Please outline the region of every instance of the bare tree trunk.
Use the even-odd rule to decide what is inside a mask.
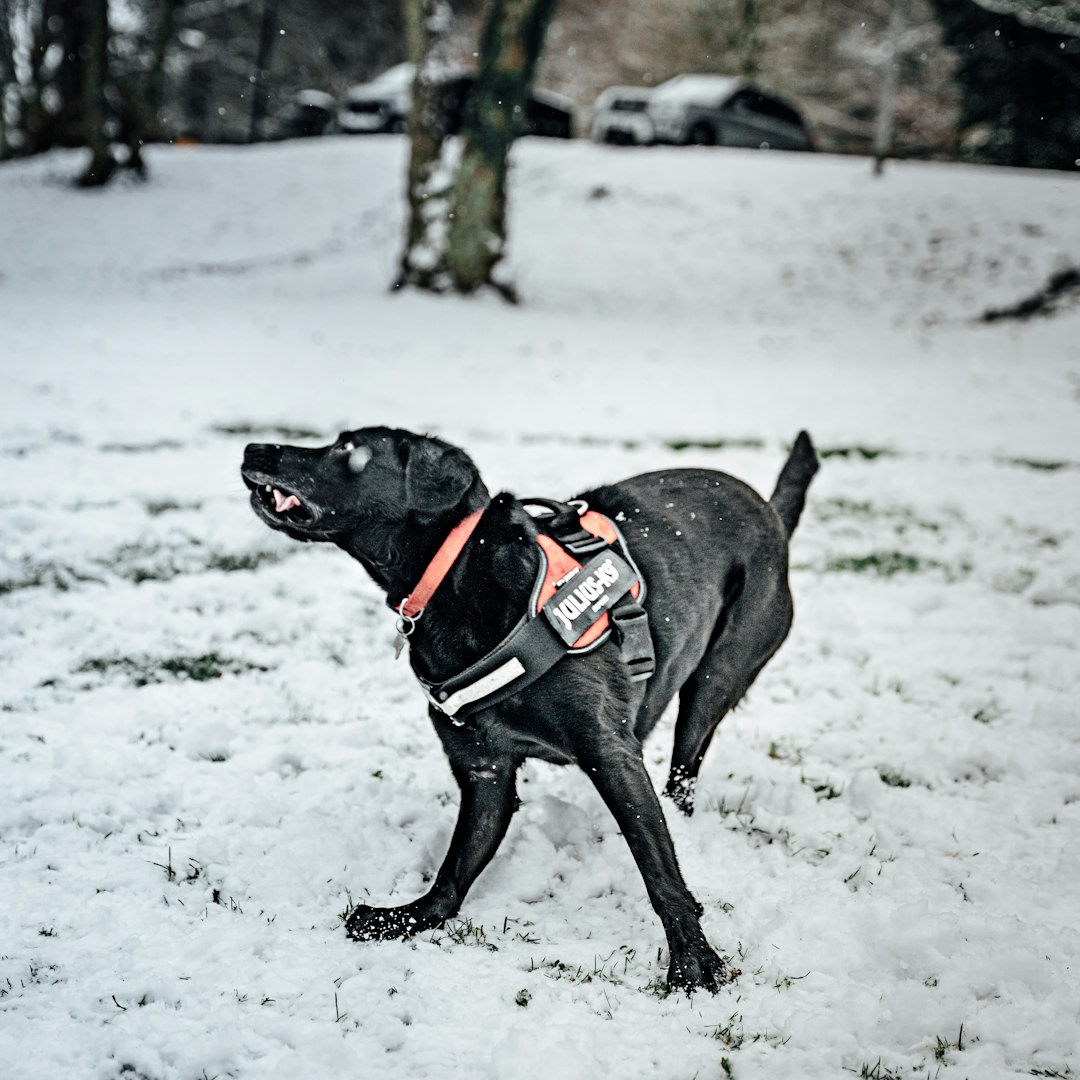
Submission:
[[[81,187],[96,187],[107,183],[116,165],[106,132],[106,102],[108,27],[108,0],[84,0],[87,14],[86,41],[80,52],[84,55],[82,122],[84,140],[91,153],[91,159],[78,182]]]
[[[444,113],[437,80],[452,19],[452,11],[447,0],[405,0],[404,8],[407,56],[415,68],[409,124],[410,150],[407,185],[408,219],[406,239],[395,288],[412,285],[434,291],[446,289],[445,238],[452,180],[452,163],[443,162],[446,139]]]
[[[11,0],[0,0],[0,161],[7,159],[11,154],[6,116],[9,95],[14,93],[18,85],[14,59],[14,41],[12,31],[14,8]]]
[[[276,35],[275,35],[277,0],[264,0],[252,91],[253,95],[248,142],[258,142],[263,136],[263,125],[267,112],[267,103],[269,72]]]
[[[892,0],[887,31],[888,36],[886,66],[882,82],[874,143],[874,176],[882,176],[885,160],[892,154],[895,116],[896,95],[899,77],[901,42],[904,26],[904,8],[907,0]]]
[[[405,0],[407,53],[417,68],[410,119],[411,152],[408,185],[409,219],[406,242],[395,287],[411,285],[431,290],[470,293],[489,285],[511,301],[517,298],[511,286],[495,280],[494,272],[504,254],[506,242],[506,188],[509,146],[524,128],[526,102],[556,0],[492,0],[480,42],[479,70],[465,105],[460,147],[446,140],[447,99],[442,72],[445,48],[452,15],[448,0]],[[454,156],[460,148],[460,161],[455,169]]]
[[[739,9],[738,49],[741,75],[752,80],[759,75],[762,41],[759,33],[760,19],[758,0],[740,0]]]
[[[146,83],[145,102],[153,129],[150,134],[155,137],[159,134],[160,126],[159,112],[162,104],[165,81],[165,63],[168,50],[176,31],[176,14],[184,0],[162,0],[160,19],[154,39],[152,60]]]
[[[29,82],[20,104],[20,125],[22,129],[24,142],[23,153],[29,155],[36,154],[52,148],[55,142],[55,122],[44,109],[44,98],[48,80],[45,59],[54,44],[60,44],[60,35],[50,24],[56,15],[55,6],[46,0],[37,10],[26,10],[26,23],[32,39],[29,51]]]
[[[149,69],[143,84],[132,93],[113,86],[120,101],[120,119],[128,154],[123,166],[134,172],[139,179],[145,179],[147,174],[142,149],[146,141],[160,139],[161,127],[159,115],[164,87],[164,68],[167,51],[175,31],[177,10],[183,0],[162,0],[158,26],[154,35]]]
[[[487,284],[509,299],[517,299],[512,286],[495,281],[494,273],[506,250],[506,188],[509,148],[524,126],[526,102],[556,0],[492,0],[480,43],[480,66],[476,84],[466,112],[462,156],[455,185],[448,238],[447,265],[454,290],[468,294]]]

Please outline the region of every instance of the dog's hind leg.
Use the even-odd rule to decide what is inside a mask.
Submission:
[[[705,754],[720,721],[743,697],[763,667],[783,642],[791,625],[792,603],[786,582],[770,571],[767,575],[748,573],[736,595],[724,605],[707,649],[698,666],[680,690],[671,769],[665,792],[687,816],[693,813],[696,780]]]

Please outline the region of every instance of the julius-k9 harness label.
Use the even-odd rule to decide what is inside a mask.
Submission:
[[[624,595],[629,591],[636,577],[629,565],[611,549],[607,549],[586,564],[559,587],[555,594],[541,609],[549,623],[565,644],[572,647],[592,625]]]

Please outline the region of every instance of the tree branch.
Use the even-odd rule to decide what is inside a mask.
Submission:
[[[1024,25],[1050,33],[1080,38],[1080,4],[1072,0],[1066,3],[1050,4],[1035,0],[969,0],[976,5],[994,14],[1012,18]]]

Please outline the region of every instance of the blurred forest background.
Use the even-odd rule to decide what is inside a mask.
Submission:
[[[586,134],[590,107],[599,91],[612,84],[655,85],[680,72],[744,73],[799,103],[823,151],[869,154],[889,56],[899,57],[894,155],[1073,170],[1080,162],[1080,0],[664,0],[561,0],[550,28],[535,85],[570,98],[576,109],[578,134]],[[138,168],[138,146],[149,141],[249,142],[269,137],[272,120],[301,89],[339,95],[403,59],[406,50],[400,0],[71,0],[0,0],[0,158],[30,155],[58,146],[89,146],[103,123],[108,138],[128,143]],[[480,0],[455,2],[450,42],[455,61],[472,62],[486,5]],[[107,85],[105,104],[96,106],[84,90],[94,79]]]

